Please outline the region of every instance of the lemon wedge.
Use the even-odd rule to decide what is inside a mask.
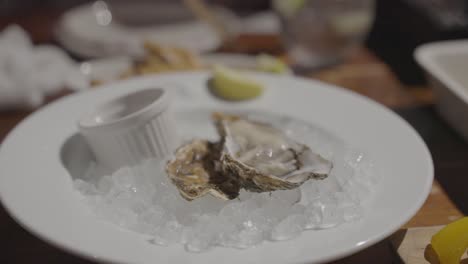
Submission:
[[[263,85],[256,81],[245,76],[241,73],[232,69],[223,66],[215,66],[212,80],[211,87],[212,92],[219,97],[228,100],[236,101],[243,100],[251,99],[260,96],[262,93],[264,88]]]
[[[267,72],[283,74],[291,72],[289,68],[286,63],[285,63],[281,60],[273,56],[264,54],[262,54],[256,57],[258,68],[259,70]]]
[[[456,264],[460,263],[460,259],[468,247],[468,217],[464,217],[454,222],[449,224],[442,229],[432,237],[431,244],[434,250],[438,257],[441,264]]]

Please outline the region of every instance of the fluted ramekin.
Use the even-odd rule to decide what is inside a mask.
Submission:
[[[163,89],[153,88],[134,92],[117,98],[100,105],[90,113],[82,117],[77,123],[81,134],[86,140],[94,154],[98,163],[111,170],[115,170],[121,167],[135,165],[141,160],[149,158],[166,159],[174,150],[178,141],[177,133],[174,120],[169,109],[170,101],[169,94]]]

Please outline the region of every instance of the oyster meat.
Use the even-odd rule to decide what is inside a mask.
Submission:
[[[233,175],[241,181],[241,186],[249,191],[258,192],[265,192],[292,189],[298,187],[309,179],[323,179],[327,177],[332,168],[332,163],[314,152],[308,147],[289,138],[280,130],[269,125],[243,118],[239,116],[215,113],[213,117],[218,131],[222,138],[221,142],[222,146],[220,157],[220,163],[224,174]]]
[[[201,140],[195,139],[176,150],[174,159],[167,164],[166,170],[172,182],[178,189],[183,198],[190,201],[209,193],[214,196],[226,200],[237,198],[240,190],[240,182],[236,179],[227,174],[222,173],[221,169],[217,161],[219,155],[218,144],[209,142],[205,140]]]
[[[218,132],[221,138],[219,142],[214,143],[204,140],[194,140],[176,150],[175,157],[166,165],[166,170],[171,180],[185,199],[190,200],[209,194],[226,200],[236,198],[241,188],[254,192],[269,192],[277,190],[285,190],[297,188],[306,181],[310,179],[323,179],[327,177],[332,168],[332,163],[314,152],[307,146],[299,143],[288,137],[280,130],[270,125],[250,120],[241,116],[218,113],[214,113],[213,118]]]

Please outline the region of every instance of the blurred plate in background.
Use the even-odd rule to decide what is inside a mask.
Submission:
[[[91,60],[81,63],[80,68],[81,72],[97,83],[104,83],[121,79],[122,74],[132,67],[132,59],[128,56],[117,56],[113,57]],[[232,68],[243,70],[254,70],[258,69],[257,58],[254,56],[241,54],[219,53],[211,53],[209,54],[204,54],[200,55],[200,59],[204,67],[210,67],[219,64]]]
[[[93,58],[115,55],[131,55],[140,54],[142,51],[141,42],[147,40],[154,41],[163,44],[176,44],[181,47],[198,52],[208,51],[216,48],[220,45],[221,41],[211,27],[205,23],[184,17],[171,23],[161,23],[155,20],[155,24],[148,24],[136,26],[127,24],[117,21],[107,4],[101,1],[94,2],[96,3],[80,6],[70,10],[63,15],[58,24],[55,33],[57,40],[67,49],[73,53],[82,57]],[[156,17],[161,16],[167,11],[173,11],[172,7],[163,5],[158,9],[152,9],[159,12],[152,14]],[[230,11],[223,11],[222,14],[226,14]]]

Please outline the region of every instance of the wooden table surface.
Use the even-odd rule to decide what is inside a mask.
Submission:
[[[404,227],[414,227],[438,225],[446,224],[463,216],[468,210],[466,188],[468,180],[463,177],[467,173],[468,147],[435,113],[432,106],[434,99],[430,90],[426,86],[414,87],[405,87],[385,64],[369,51],[362,48],[341,64],[325,69],[303,74],[306,76],[344,87],[369,97],[393,109],[415,127],[425,140],[429,147],[434,158],[437,179],[434,183],[429,197],[424,205]],[[3,250],[0,256],[0,263],[90,263],[90,262],[64,252],[49,245],[28,233],[9,216],[4,209],[0,207],[0,229],[2,236],[0,240],[0,245]],[[21,25],[32,34],[34,41],[38,43],[51,42],[52,38],[52,27],[60,12],[46,9],[24,17],[0,18],[0,29],[13,22]],[[398,263],[394,251],[390,249],[389,243],[384,240],[376,245],[356,254],[333,263]],[[276,37],[241,36],[234,45],[226,45],[223,50],[242,52],[256,52],[260,51],[279,52],[280,46]],[[8,111],[0,113],[0,143],[9,131],[32,111]]]

